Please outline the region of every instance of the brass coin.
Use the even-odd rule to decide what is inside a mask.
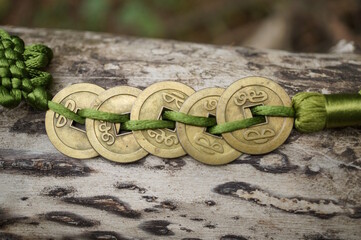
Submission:
[[[165,81],[163,82],[159,82],[152,85],[145,89],[138,97],[133,106],[131,113],[131,120],[150,120],[161,119],[162,112],[165,110],[171,110],[178,111],[187,97],[194,93],[193,89],[181,83],[175,82]],[[186,154],[179,142],[175,129],[156,129],[154,130],[145,130],[133,131],[135,137],[138,143],[148,152],[159,157],[168,158],[174,158],[182,156]]]
[[[86,130],[88,138],[91,144],[98,153],[105,158],[116,162],[127,163],[136,161],[144,157],[148,154],[137,142],[131,132],[120,132],[120,123],[112,123],[90,119],[86,119]],[[92,108],[100,111],[118,114],[125,114],[130,113],[133,104],[137,98],[137,97],[142,91],[136,88],[125,86],[121,86],[112,88],[103,92],[96,98],[91,107]]]
[[[176,127],[178,136],[181,144],[186,152],[195,159],[201,162],[212,165],[219,165],[229,163],[237,158],[242,154],[233,148],[220,136],[210,134],[206,132],[206,128],[188,125],[177,122]],[[205,117],[216,116],[216,110],[219,98],[224,91],[222,88],[207,88],[196,92],[185,101],[180,109],[180,112],[195,116]]]
[[[86,133],[84,129],[85,126],[81,126],[73,121],[66,118],[50,110],[48,110],[46,114],[45,123],[46,131],[51,142],[60,152],[70,157],[81,159],[91,158],[99,155],[93,148],[88,140]],[[84,83],[80,83],[65,88],[55,95],[52,101],[62,104],[66,107],[76,113],[79,109],[86,108],[90,108],[92,102],[104,89],[93,84]]]
[[[249,107],[260,105],[281,106],[292,107],[291,100],[285,91],[276,83],[268,79],[260,77],[248,77],[235,82],[226,89],[222,95],[219,101],[216,115],[218,124],[253,117]],[[293,118],[279,117],[266,117],[266,122],[244,129],[222,134],[225,140],[233,147],[241,152],[251,154],[262,154],[270,152],[280,146],[288,137],[293,127]]]

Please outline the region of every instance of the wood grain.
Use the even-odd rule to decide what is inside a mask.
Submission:
[[[70,159],[57,151],[48,140],[44,127],[45,112],[36,111],[23,103],[15,109],[0,108],[0,239],[228,239],[361,239],[361,128],[351,128],[329,130],[312,134],[301,134],[294,130],[285,144],[272,153],[260,156],[243,155],[233,163],[224,166],[212,167],[199,163],[188,156],[169,160],[149,156],[133,164],[116,164],[100,157],[87,160]],[[135,38],[98,33],[4,27],[12,33],[21,36],[27,44],[40,42],[49,45],[54,51],[54,58],[48,70],[55,78],[50,90],[54,94],[66,86],[81,82],[93,83],[107,89],[119,85],[127,85],[143,89],[155,82],[166,80],[182,82],[197,90],[208,87],[226,87],[238,79],[248,76],[265,76],[277,82],[292,96],[299,91],[338,92],[354,92],[361,87],[361,56],[354,54],[297,54],[279,51],[261,50],[239,47],[204,45],[171,41]]]

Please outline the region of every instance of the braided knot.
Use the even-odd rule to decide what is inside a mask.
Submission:
[[[51,81],[52,77],[49,73],[41,71],[40,69],[48,65],[48,64],[52,58],[52,52],[50,48],[40,44],[30,45],[25,47],[23,40],[16,36],[11,36],[4,30],[0,29],[0,105],[10,108],[16,107],[24,98],[31,106],[41,109],[47,109],[47,103],[51,95],[47,93],[46,88]]]

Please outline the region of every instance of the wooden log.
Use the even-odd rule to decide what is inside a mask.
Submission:
[[[248,239],[361,239],[361,128],[327,130],[312,134],[302,134],[294,130],[286,143],[272,153],[260,156],[243,155],[233,163],[223,166],[213,167],[202,164],[187,156],[171,160],[150,156],[131,164],[117,164],[99,157],[87,160],[71,159],[58,152],[49,141],[44,128],[45,112],[37,111],[24,104],[14,109],[0,108],[0,239]],[[354,54],[298,54],[280,51],[262,50],[238,47],[205,45],[164,40],[145,39],[86,32],[5,27],[10,33],[18,35],[28,44],[41,42],[54,49],[54,58],[48,70],[55,78],[50,90],[54,94],[65,87],[75,83],[84,82],[93,83],[107,89],[115,86],[126,85],[143,89],[155,82],[166,80],[182,82],[197,90],[208,87],[226,87],[236,80],[248,76],[263,76],[278,82],[292,96],[299,91],[338,92],[357,92],[361,85],[361,56]]]

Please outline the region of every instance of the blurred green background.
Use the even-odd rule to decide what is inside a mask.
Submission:
[[[229,45],[241,45],[264,48],[271,48],[282,49],[297,52],[328,52],[330,48],[342,39],[353,42],[360,46],[361,38],[361,0],[306,0],[302,1],[292,0],[192,0],[76,0],[72,1],[56,0],[0,0],[0,25],[8,25],[97,31],[136,36],[172,39],[195,42]]]

